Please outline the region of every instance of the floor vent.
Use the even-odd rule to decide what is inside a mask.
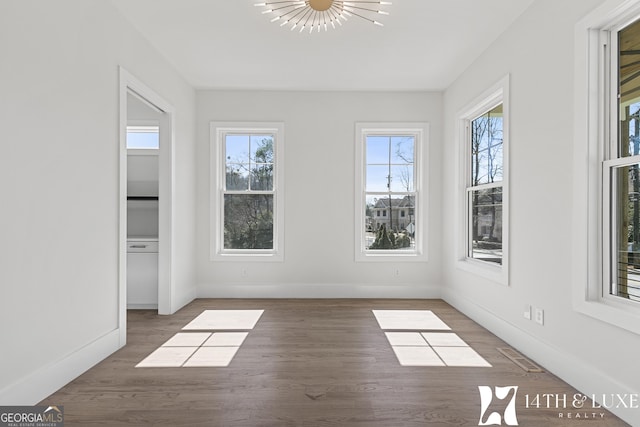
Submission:
[[[524,371],[534,373],[540,373],[544,372],[541,368],[515,350],[511,348],[497,348],[497,350],[524,370]]]

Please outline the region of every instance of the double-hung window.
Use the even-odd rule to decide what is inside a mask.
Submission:
[[[467,235],[467,257],[491,263],[502,264],[503,256],[503,209],[503,136],[503,106],[502,102],[470,121],[468,130],[470,139],[469,150],[470,161],[469,168],[469,175],[466,189],[467,195],[467,216],[468,220]]]
[[[504,284],[507,284],[508,238],[508,193],[507,189],[508,163],[508,77],[506,77],[469,106],[460,116],[460,159],[461,201],[459,206],[460,218],[460,265]]]
[[[640,64],[640,4],[636,1],[608,2],[602,4],[576,24],[575,49],[574,106],[575,112],[574,161],[573,168],[575,177],[572,195],[574,204],[573,227],[573,305],[579,311],[636,333],[640,333]]]
[[[251,256],[267,259],[282,260],[283,208],[282,196],[283,180],[281,167],[282,161],[283,125],[276,123],[236,124],[212,123],[212,183],[215,189],[212,206],[212,230],[216,231],[212,239],[213,259],[246,259]]]
[[[359,123],[356,127],[356,221],[356,260],[380,260],[386,258],[397,260],[425,260],[425,204],[423,190],[424,186],[422,169],[423,156],[426,151],[427,123],[391,124],[368,123]]]
[[[606,238],[604,252],[605,290],[606,294],[631,301],[640,302],[640,65],[640,19],[609,33],[611,84],[610,88],[611,99],[609,117],[610,136],[604,150],[605,156],[603,178],[603,200],[605,204],[604,227],[603,233]]]

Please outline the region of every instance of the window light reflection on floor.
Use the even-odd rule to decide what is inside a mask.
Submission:
[[[456,334],[452,332],[443,332],[451,329],[430,310],[372,310],[381,328],[389,330],[385,334],[401,366],[438,366],[461,367],[491,367],[491,365]],[[429,332],[421,332],[416,330],[429,330]]]
[[[237,330],[252,330],[265,310],[205,310],[182,329],[184,332],[178,332],[138,364],[135,367],[225,367],[229,365],[247,336],[249,332]],[[233,330],[236,332],[218,332],[221,330]]]

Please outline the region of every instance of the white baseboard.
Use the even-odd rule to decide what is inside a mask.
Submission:
[[[130,310],[157,310],[158,306],[158,304],[138,304],[132,303],[134,304],[127,304],[127,309]]]
[[[190,288],[185,292],[181,292],[177,295],[174,295],[172,306],[172,313],[176,312],[197,298],[196,294],[196,290],[195,286]]]
[[[289,283],[281,284],[249,283],[237,284],[228,285],[214,284],[199,284],[197,288],[197,298],[366,298],[413,299],[432,299],[441,297],[441,287],[437,285],[421,285],[393,283],[389,284],[331,284]]]
[[[119,349],[119,329],[116,329],[74,352],[63,359],[43,367],[28,375],[18,382],[10,385],[0,390],[0,406],[26,406],[35,405]]]
[[[597,396],[623,394],[639,394],[640,390],[634,390],[629,386],[621,383],[602,372],[598,367],[587,363],[534,336],[501,318],[470,300],[446,288],[442,288],[442,299],[464,314],[478,323],[531,359],[585,395],[589,396],[593,395]],[[634,426],[640,426],[640,411],[637,409],[609,408],[609,411]],[[540,393],[548,393],[549,391],[541,390]]]

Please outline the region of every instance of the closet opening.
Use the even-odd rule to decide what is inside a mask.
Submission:
[[[127,123],[126,136],[127,158],[127,309],[158,309],[158,304],[159,193],[159,156],[160,140],[159,111],[148,106],[131,93],[127,93]]]
[[[174,108],[151,89],[124,69],[120,68],[120,102],[119,151],[120,155],[119,238],[119,284],[118,323],[121,347],[126,344],[127,309],[146,309],[157,310],[158,314],[171,314],[175,311],[173,301],[173,276],[173,132]]]

